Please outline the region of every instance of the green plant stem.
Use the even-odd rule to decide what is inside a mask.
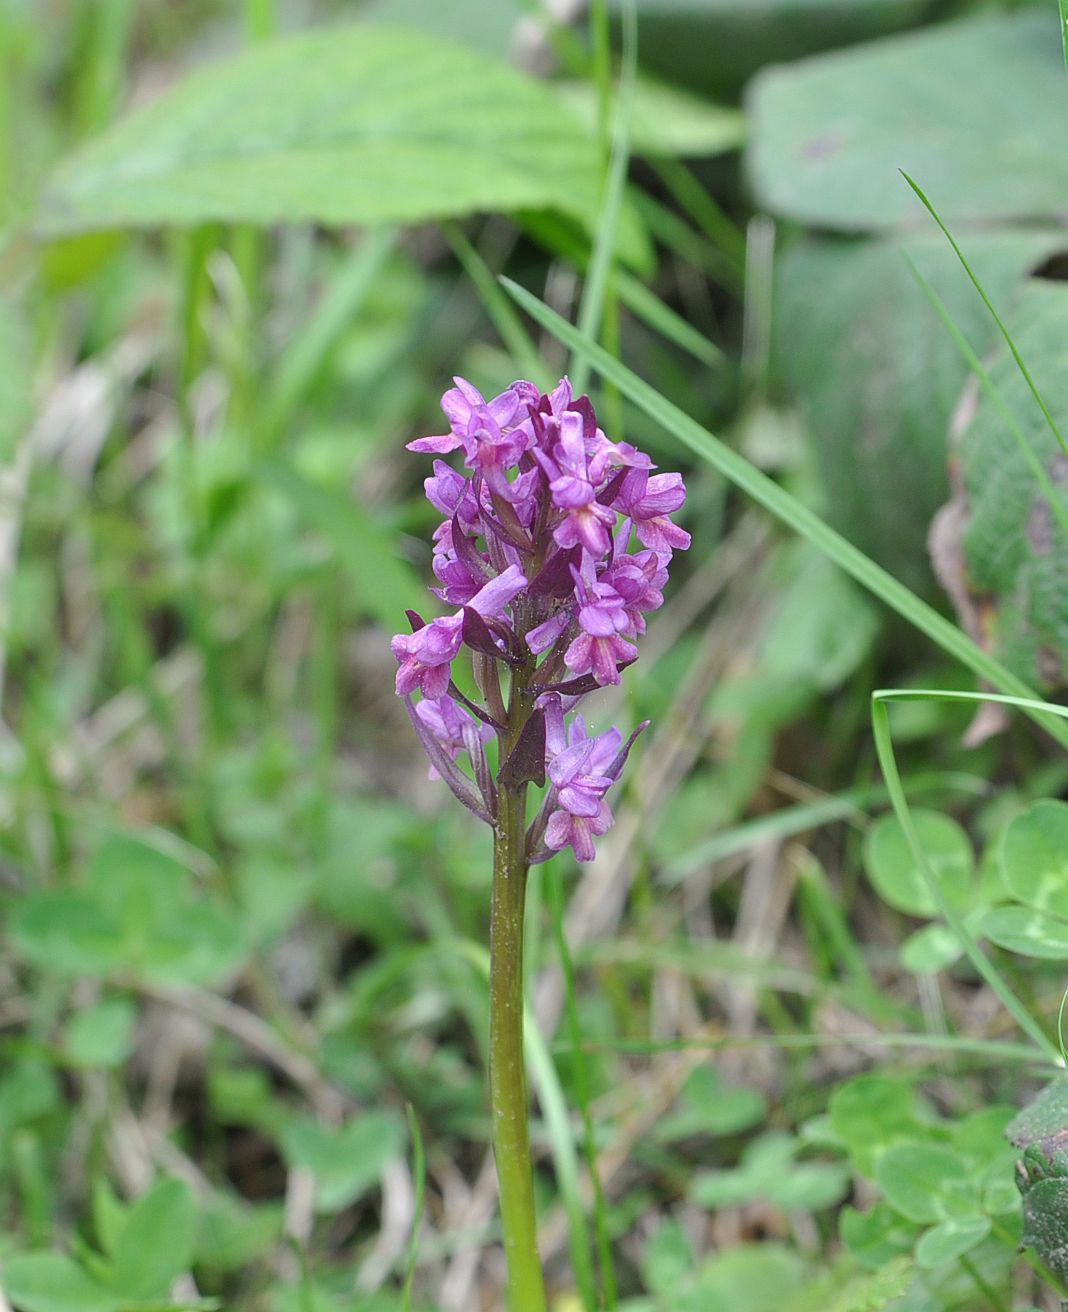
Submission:
[[[546,1300],[536,1238],[536,1219],[528,1124],[528,1101],[523,1042],[523,922],[528,866],[526,852],[526,785],[500,784],[498,796],[498,814],[495,828],[490,940],[490,1091],[493,1146],[497,1170],[503,1235],[508,1268],[509,1303],[513,1312],[545,1312]],[[534,706],[529,687],[531,670],[524,667],[514,670],[508,708],[508,728],[501,745],[501,760],[507,760]]]

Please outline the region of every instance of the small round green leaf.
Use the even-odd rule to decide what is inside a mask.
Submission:
[[[916,1248],[916,1256],[919,1266],[930,1269],[954,1260],[971,1250],[991,1232],[991,1222],[986,1216],[969,1220],[948,1220],[927,1231],[921,1238]]]
[[[902,945],[900,954],[902,963],[906,969],[915,974],[935,974],[960,959],[963,951],[958,938],[948,926],[936,923],[926,926],[907,938]]]
[[[1035,803],[1012,820],[1005,833],[1001,851],[1003,872],[1010,894],[1021,902],[1050,913],[1068,918],[1068,803],[1055,800],[1043,800]]]
[[[984,915],[980,923],[979,932],[994,944],[1020,955],[1041,959],[1056,960],[1068,959],[1068,923],[1054,920],[1042,912],[1021,906],[1004,906],[992,909]]]
[[[865,846],[865,868],[872,883],[884,901],[896,909],[915,916],[933,916],[938,914],[937,902],[914,858],[902,827],[895,816],[888,814],[875,823],[869,832]],[[936,812],[916,808],[911,815],[920,844],[935,877],[948,901],[959,908],[968,900],[974,861],[970,840],[955,820]]]
[[[128,998],[109,998],[75,1013],[69,1021],[64,1038],[64,1055],[73,1065],[86,1068],[112,1068],[123,1064],[131,1050],[136,1008]]]
[[[980,1211],[976,1181],[961,1158],[949,1149],[933,1144],[903,1144],[889,1149],[879,1161],[876,1172],[877,1181],[887,1200],[895,1209],[910,1220],[924,1224],[978,1217]]]

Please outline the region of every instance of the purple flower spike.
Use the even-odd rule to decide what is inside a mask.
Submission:
[[[441,400],[450,431],[409,443],[410,449],[439,455],[461,451],[463,472],[437,458],[425,483],[427,498],[444,518],[434,534],[434,593],[455,612],[426,622],[413,617],[414,632],[393,637],[397,685],[432,767],[464,805],[496,828],[523,811],[522,796],[528,788],[548,784],[544,802],[527,835],[526,861],[538,862],[567,847],[583,862],[594,858],[595,842],[613,823],[606,795],[619,775],[639,729],[625,742],[616,728],[591,736],[574,708],[590,692],[621,681],[621,671],[638,657],[635,641],[645,630],[647,614],[661,607],[672,553],[689,546],[689,535],[670,519],[684,505],[685,488],[680,474],[653,474],[649,457],[626,442],[610,440],[598,426],[589,397],[575,397],[566,377],[548,394],[522,379],[490,399],[459,377]],[[453,682],[453,664],[466,647],[484,704],[472,700]],[[538,696],[536,707],[507,693],[507,681],[519,678]],[[497,777],[492,777],[485,747],[495,733],[500,740]],[[506,793],[516,798],[506,812],[500,800]],[[634,536],[643,549],[629,551]]]

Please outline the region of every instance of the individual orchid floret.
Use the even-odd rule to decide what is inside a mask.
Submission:
[[[424,453],[446,453],[464,446],[474,419],[480,414],[485,414],[497,428],[507,427],[515,417],[520,404],[520,393],[511,387],[487,403],[481,393],[464,379],[457,377],[453,379],[456,385],[442,396],[441,407],[450,423],[449,434],[420,438],[408,443],[406,449]]]
[[[620,730],[614,727],[601,734],[591,737],[581,716],[575,715],[565,730],[563,702],[558,694],[546,694],[538,701],[546,722],[547,773],[552,786],[544,807],[549,816],[544,825],[544,846],[550,853],[571,846],[580,861],[592,860],[595,854],[593,838],[603,835],[612,823],[612,811],[603,798],[619,775],[635,739],[646,726],[644,721],[624,745]]]
[[[663,474],[650,476],[646,469],[636,468],[627,471],[614,504],[615,508],[633,521],[636,534],[643,545],[655,551],[669,555],[674,550],[686,550],[691,541],[690,535],[672,522],[668,516],[683,505],[686,493],[680,474]]]
[[[436,740],[449,760],[454,761],[465,751],[473,761],[477,755],[479,746],[488,743],[494,736],[492,728],[487,724],[477,721],[450,696],[446,695],[436,699],[423,699],[415,707],[416,714]],[[431,763],[428,778],[435,779],[440,778],[440,771]]]
[[[409,635],[396,635],[390,644],[393,654],[400,664],[396,677],[396,691],[398,695],[408,695],[417,689],[434,701],[447,693],[451,679],[451,663],[458,654],[464,640],[465,608],[453,616],[439,618],[418,628]],[[512,565],[500,575],[484,585],[471,599],[467,606],[485,619],[501,616],[513,598],[526,587],[527,582],[518,566]]]

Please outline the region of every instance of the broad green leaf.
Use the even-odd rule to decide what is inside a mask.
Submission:
[[[334,225],[415,222],[488,210],[555,207],[591,221],[596,209],[599,172],[594,142],[553,92],[511,68],[458,46],[410,30],[346,25],[286,36],[196,71],[159,99],[125,119],[62,166],[41,200],[36,230],[46,237],[102,228],[197,224],[217,220],[264,224],[310,222]]]
[[[757,68],[766,64],[789,61],[826,48],[871,39],[905,26],[924,10],[924,0],[636,0],[640,35],[639,57],[644,67],[671,81],[711,94],[734,97]],[[609,0],[616,13],[630,0]]]
[[[1068,959],[1068,923],[1052,920],[1044,913],[1020,906],[1004,906],[991,909],[982,918],[977,927],[979,933],[993,943],[1007,950],[1024,956],[1048,960]]]
[[[916,1248],[916,1259],[920,1266],[929,1269],[954,1260],[968,1252],[984,1239],[991,1232],[991,1221],[984,1216],[969,1220],[947,1220],[928,1230],[920,1239]]]
[[[1048,799],[1036,802],[1012,820],[1004,833],[1001,850],[1002,867],[1009,892],[1019,901],[1057,916],[1068,917],[1068,802]]]
[[[881,1158],[876,1169],[876,1179],[888,1202],[907,1219],[922,1224],[938,1223],[944,1220],[962,1220],[976,1217],[980,1209],[976,1180],[959,1156],[950,1149],[933,1144],[900,1144],[889,1149]]]
[[[5,1063],[7,1068],[0,1080],[0,1144],[7,1143],[16,1129],[50,1115],[61,1104],[60,1091],[52,1067],[33,1057],[25,1057],[17,1060],[10,1060]]]
[[[339,1211],[359,1198],[377,1183],[383,1169],[403,1148],[404,1126],[398,1117],[387,1111],[368,1111],[358,1116],[339,1131],[330,1130],[310,1120],[295,1117],[282,1132],[282,1145],[288,1162],[311,1171],[316,1180],[315,1205],[319,1212],[329,1214]]]
[[[68,1257],[56,1252],[36,1252],[12,1256],[0,1263],[0,1285],[8,1301],[21,1312],[115,1312],[122,1301],[117,1294],[91,1277]]]
[[[866,873],[884,901],[899,910],[915,916],[933,916],[938,914],[938,906],[913,858],[904,832],[895,816],[889,814],[880,818],[867,833],[864,855]],[[919,841],[935,876],[948,900],[958,908],[967,904],[974,862],[970,840],[958,823],[940,813],[914,808],[912,815]]]
[[[195,897],[189,870],[172,856],[133,834],[110,835],[99,847],[90,862],[85,882],[101,910],[120,925],[123,966],[136,968],[158,981],[172,983],[210,983],[238,965],[245,949],[236,920],[204,896]]]
[[[981,612],[991,648],[1022,677],[1040,686],[1061,687],[1068,681],[1068,590],[1064,585],[1064,562],[1068,548],[1065,533],[998,406],[982,395],[972,419],[960,434],[953,454],[961,473],[956,495],[963,525],[963,585]],[[1068,334],[1068,290],[1060,283],[1034,280],[1026,284],[1016,304],[1005,307],[1004,320],[1046,404],[1062,429],[1068,425],[1068,380],[1056,345]],[[1008,349],[1000,341],[989,364],[989,374],[1025,441],[1059,493],[1063,505],[1068,506],[1068,460],[1046,422]],[[995,304],[1005,301],[987,288]],[[971,239],[962,243],[970,257]]]
[[[204,897],[194,900],[189,872],[169,855],[131,835],[114,834],[105,839],[90,861],[83,891],[42,892],[29,895],[17,906],[11,921],[11,939],[29,961],[63,974],[99,976],[134,970],[161,981],[177,983],[210,983],[238,965],[245,949],[236,921]]]
[[[136,1007],[129,999],[116,997],[107,999],[76,1012],[67,1025],[63,1043],[64,1055],[74,1065],[89,1068],[111,1068],[122,1064],[131,1052],[134,1025],[136,1018]]]
[[[630,126],[630,143],[632,152],[639,155],[704,157],[715,156],[738,148],[745,140],[745,116],[741,111],[696,97],[670,84],[639,78],[634,87]],[[597,129],[597,91],[591,82],[559,83],[557,89],[592,134]]]
[[[112,1282],[126,1300],[156,1300],[166,1298],[173,1280],[189,1267],[192,1259],[197,1221],[197,1208],[190,1189],[182,1180],[164,1179],[136,1202],[116,1240],[112,1263]]]
[[[851,230],[892,228],[924,217],[918,201],[898,175],[902,169],[920,182],[948,222],[1054,218],[1061,213],[1068,180],[1068,146],[1055,107],[1068,108],[1068,94],[1053,14],[1024,12],[933,27],[762,73],[753,86],[749,102],[752,119],[750,173],[759,201],[772,212],[816,226]],[[997,88],[997,95],[976,95],[979,87]]]
[[[810,438],[827,518],[853,542],[916,589],[933,589],[927,546],[932,517],[948,497],[947,434],[969,370],[903,258],[903,248],[949,310],[962,333],[981,354],[994,340],[995,328],[941,233],[925,230],[922,235],[864,240],[827,237],[806,239],[785,250],[778,266],[772,364],[783,388],[796,400]],[[969,234],[966,253],[996,304],[1006,304],[1026,272],[1063,244],[1063,233],[1046,230]]]
[[[121,1201],[108,1180],[101,1174],[94,1178],[91,1188],[91,1211],[93,1235],[96,1247],[107,1257],[111,1257],[127,1219],[130,1208]]]
[[[995,1158],[1000,1157],[1007,1162],[1011,1162],[1015,1155],[1005,1137],[1007,1127],[1014,1118],[1015,1109],[1007,1104],[994,1104],[969,1114],[958,1121],[953,1128],[953,1145],[963,1158],[979,1169],[987,1168]]]

